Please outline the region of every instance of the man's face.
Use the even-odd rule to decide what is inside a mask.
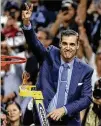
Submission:
[[[46,33],[42,31],[38,31],[37,33],[37,37],[43,44],[44,42],[45,41],[47,36],[46,37]]]
[[[46,48],[50,45],[51,41],[52,40],[48,40],[47,37],[46,33],[42,31],[38,31],[37,33],[37,37],[40,41]]]
[[[77,40],[78,40],[77,36],[72,35],[70,36],[64,36],[63,35],[62,40],[60,43],[61,50],[60,48],[62,59],[66,62],[68,62],[72,60],[76,55],[77,50],[79,47]]]

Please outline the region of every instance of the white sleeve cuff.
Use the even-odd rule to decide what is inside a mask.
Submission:
[[[65,111],[65,114],[66,116],[68,112],[65,106],[63,106],[63,107]]]
[[[32,28],[31,23],[29,26],[25,26],[24,24],[23,28],[25,30],[30,30]]]

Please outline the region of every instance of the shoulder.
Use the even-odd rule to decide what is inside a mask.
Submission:
[[[58,51],[59,51],[59,48],[56,47],[52,45],[51,45],[46,49],[49,51],[55,51],[53,52]]]
[[[80,67],[84,68],[85,71],[90,72],[90,71],[93,72],[94,71],[92,67],[88,64],[84,62],[78,58],[76,58],[76,61],[79,63]]]
[[[50,45],[47,49],[47,50],[50,54],[51,55],[56,55],[60,53],[60,49],[52,45]]]

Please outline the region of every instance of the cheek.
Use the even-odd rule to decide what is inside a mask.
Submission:
[[[73,53],[76,53],[77,52],[77,48],[73,48],[71,49]]]

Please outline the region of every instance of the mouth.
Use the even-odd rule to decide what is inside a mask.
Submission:
[[[12,118],[13,118],[16,116],[14,115],[9,116]]]
[[[64,53],[66,54],[70,54],[71,52],[72,51],[65,50]]]
[[[67,51],[64,51],[64,56],[67,57],[71,55],[71,52]]]

